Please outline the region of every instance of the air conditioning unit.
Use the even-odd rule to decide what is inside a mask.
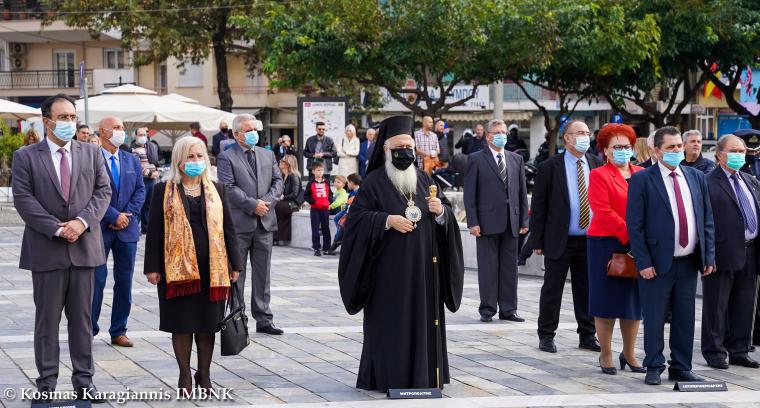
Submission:
[[[9,51],[10,55],[15,56],[21,56],[26,55],[27,51],[27,45],[24,43],[10,43],[9,46]]]
[[[11,70],[16,71],[25,70],[26,68],[26,58],[22,57],[15,56],[10,58],[10,60]]]

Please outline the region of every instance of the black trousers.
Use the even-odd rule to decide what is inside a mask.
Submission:
[[[542,286],[539,304],[538,333],[539,338],[554,338],[559,322],[562,297],[568,270],[570,270],[573,301],[575,316],[578,326],[577,332],[580,338],[584,340],[595,336],[595,328],[594,323],[588,312],[588,278],[586,244],[586,236],[569,236],[565,250],[561,257],[554,259],[544,258],[545,267],[544,282]]]
[[[478,263],[478,277],[480,300],[479,312],[481,316],[494,316],[498,312],[502,315],[509,315],[515,313],[517,308],[517,240],[509,229],[501,234],[482,235],[476,239],[476,247]]]
[[[754,324],[753,337],[752,344],[756,345],[760,345],[760,278],[758,278],[758,284],[756,284],[757,288],[757,293],[755,299],[755,311]]]
[[[756,281],[757,273],[755,257],[756,252],[755,243],[746,248],[746,263],[742,270],[733,271],[719,269],[714,273],[703,278],[703,298],[701,344],[701,350],[705,359],[709,361],[717,359],[725,360],[727,356],[738,357],[747,356],[751,344],[752,326],[754,310],[746,305],[753,304],[756,294]]]
[[[311,209],[310,212],[312,236],[312,249],[317,250],[328,250],[331,246],[331,233],[329,223],[329,210],[319,210]],[[321,249],[320,246],[320,229],[323,240]]]

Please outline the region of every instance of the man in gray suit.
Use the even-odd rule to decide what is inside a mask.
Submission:
[[[518,235],[528,233],[528,209],[523,157],[503,149],[507,141],[505,122],[498,120],[491,120],[487,127],[487,139],[488,147],[470,155],[465,179],[464,200],[470,233],[476,237],[476,247],[478,263],[478,278],[481,301],[479,311],[482,322],[490,322],[498,307],[499,319],[520,322],[525,321],[517,313],[517,269]]]
[[[279,335],[284,332],[272,323],[273,315],[270,309],[270,268],[273,239],[273,232],[277,230],[277,220],[274,207],[283,192],[283,184],[279,167],[272,151],[256,146],[259,138],[256,126],[257,122],[254,116],[247,114],[240,114],[233,121],[233,134],[237,143],[220,154],[217,160],[217,171],[219,180],[226,186],[228,199],[241,253],[241,258],[246,259],[250,256],[252,279],[251,311],[257,325],[256,332]],[[243,299],[246,267],[240,273],[240,294]]]
[[[61,313],[64,309],[68,322],[68,339],[72,368],[72,384],[80,399],[102,402],[97,396],[92,380],[93,374],[91,309],[95,266],[105,263],[103,240],[99,225],[109,205],[111,190],[103,159],[96,146],[72,140],[76,129],[76,112],[74,102],[70,97],[60,94],[49,98],[42,105],[43,122],[47,136],[43,141],[17,150],[14,154],[12,171],[13,177],[12,187],[15,207],[26,224],[23,238],[19,268],[32,271],[33,295],[36,308],[34,338],[35,363],[39,373],[36,384],[39,391],[54,391],[57,383],[59,359],[59,328]],[[41,402],[47,402],[44,394]]]

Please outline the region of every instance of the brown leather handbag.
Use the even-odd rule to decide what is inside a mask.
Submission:
[[[637,279],[638,275],[633,257],[630,252],[628,253],[613,253],[611,258],[607,265],[607,276],[611,277],[633,279]]]

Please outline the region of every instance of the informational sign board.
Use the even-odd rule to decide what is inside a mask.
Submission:
[[[307,139],[311,136],[316,134],[316,123],[320,122],[324,122],[326,127],[326,135],[332,138],[333,142],[337,145],[344,136],[345,128],[348,123],[348,97],[298,97],[297,102],[298,126],[298,138],[296,145],[300,154],[302,153]]]

